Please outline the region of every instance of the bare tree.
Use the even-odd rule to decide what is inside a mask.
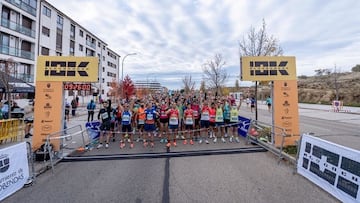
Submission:
[[[224,68],[225,62],[221,54],[216,54],[213,60],[210,60],[204,64],[203,65],[204,80],[208,81],[208,86],[213,89],[215,89],[216,92],[221,94],[221,87],[225,85],[224,84],[228,76],[225,69]]]
[[[11,86],[11,78],[14,73],[15,73],[16,64],[11,58],[9,59],[0,59],[0,79],[1,87],[4,88],[6,94],[6,98],[8,102],[9,108],[9,113],[8,117],[11,118],[10,108],[11,102],[11,94],[13,86],[12,84]]]
[[[239,82],[239,80],[237,78],[235,81],[235,87],[236,91],[238,91],[240,87]]]
[[[200,91],[205,92],[206,90],[206,84],[204,80],[202,80],[200,86]]]
[[[192,76],[190,75],[186,75],[182,80],[182,81],[184,85],[184,90],[187,95],[190,91],[194,90],[196,82],[195,84],[195,81],[192,80]]]
[[[262,27],[258,30],[255,30],[255,28],[251,26],[250,30],[247,34],[243,36],[242,40],[239,41],[239,54],[240,60],[242,56],[278,56],[283,54],[283,51],[279,44],[279,42],[273,35],[269,36],[267,33],[265,20],[263,19]],[[255,81],[255,98],[257,98],[257,87],[258,83],[259,82]],[[255,119],[257,120],[258,115],[257,108],[257,104],[255,107]]]
[[[278,56],[283,54],[283,51],[279,44],[278,40],[273,36],[268,36],[266,29],[266,24],[264,19],[263,18],[263,23],[261,28],[259,30],[255,30],[255,28],[251,26],[250,30],[249,31],[246,35],[245,34],[240,42],[239,40],[239,51],[240,57],[243,56]]]

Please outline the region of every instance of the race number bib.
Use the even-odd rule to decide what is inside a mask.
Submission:
[[[236,115],[232,115],[230,119],[231,122],[238,122],[238,116]]]
[[[105,112],[101,114],[102,119],[105,120],[109,118],[108,112]]]
[[[170,117],[169,124],[172,125],[178,125],[178,118],[176,117]]]
[[[193,125],[193,119],[190,117],[189,117],[185,119],[185,124],[188,125]]]
[[[147,120],[153,120],[154,118],[153,119],[153,114],[147,114]]]
[[[140,119],[142,120],[138,120],[138,124],[142,125],[143,123],[144,125],[144,120]]]
[[[122,121],[126,122],[130,121],[130,116],[128,115],[123,115]]]
[[[215,118],[216,122],[223,122],[224,120],[223,116],[216,116],[216,120]]]
[[[204,111],[201,115],[201,120],[209,120],[210,119],[209,114],[209,112],[208,111]]]

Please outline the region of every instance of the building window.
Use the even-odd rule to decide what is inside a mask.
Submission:
[[[51,17],[51,11],[48,7],[44,6],[43,7],[43,12],[42,10],[43,15],[45,15],[49,17]]]
[[[103,67],[103,72],[105,72],[105,67]]]
[[[79,34],[82,38],[83,36],[83,31],[81,30],[79,30]]]
[[[105,56],[103,56],[103,61],[105,61]]]
[[[83,51],[83,45],[79,44],[79,51]]]
[[[62,30],[63,28],[63,17],[59,15],[57,17],[57,28]]]
[[[98,47],[100,48],[101,47],[101,43],[99,41],[98,43]]]
[[[41,47],[41,55],[49,55],[49,49],[45,47]]]
[[[62,53],[60,52],[56,52],[56,56],[62,56]]]
[[[48,27],[42,26],[42,34],[46,36],[50,37],[50,29],[46,28]]]
[[[105,79],[103,77],[102,79],[102,83],[105,83]]]
[[[75,39],[75,26],[71,24],[70,31],[70,37],[73,39]]]
[[[71,40],[70,41],[70,55],[73,56],[74,56],[75,52],[74,53],[75,46],[75,42]]]
[[[58,27],[56,35],[56,49],[58,50],[62,50],[62,29],[61,31]]]

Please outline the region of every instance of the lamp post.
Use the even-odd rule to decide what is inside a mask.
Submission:
[[[124,66],[124,60],[125,60],[127,56],[131,55],[135,55],[138,53],[128,53],[130,54],[125,55],[122,60],[122,69],[121,80],[121,84],[123,82],[123,78]]]

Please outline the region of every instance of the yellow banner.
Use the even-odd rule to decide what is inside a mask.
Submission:
[[[298,95],[297,80],[290,80],[288,81],[274,81],[273,92],[273,101],[274,109],[273,113],[274,125],[281,128],[285,130],[285,137],[284,146],[295,145],[295,141],[300,138],[299,129],[299,124],[298,101]],[[275,127],[275,146],[280,147],[282,142],[281,129]]]
[[[38,56],[37,61],[37,66],[36,81],[57,81],[68,82],[72,81],[81,82],[98,82],[98,69],[99,71],[98,62],[98,57],[76,57],[70,56],[72,57],[58,56]]]
[[[51,82],[37,81],[36,84],[35,95],[34,118],[34,131],[33,135],[32,142],[33,149],[38,149],[42,145],[49,134],[63,130],[64,125],[63,120],[64,115],[63,106],[63,82]],[[59,150],[59,140],[53,140],[52,143],[54,146],[55,150]]]
[[[241,75],[243,81],[264,81],[287,80],[297,80],[296,74],[296,70],[295,57],[289,56],[286,57],[282,56],[275,56],[269,57],[261,56],[255,57],[241,57]]]

